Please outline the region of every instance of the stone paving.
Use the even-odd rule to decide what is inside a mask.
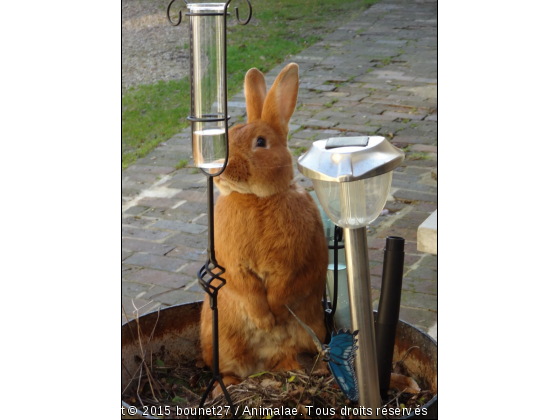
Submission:
[[[382,135],[406,151],[406,161],[394,173],[391,193],[384,212],[368,229],[368,239],[374,308],[378,303],[385,238],[389,235],[403,236],[407,241],[401,312],[401,318],[418,326],[436,337],[437,313],[437,256],[417,252],[416,243],[417,228],[437,207],[437,3],[433,1],[382,0],[317,43],[279,65],[265,76],[268,87],[286,63],[295,62],[299,65],[301,81],[297,108],[292,119],[288,144],[294,155],[294,160],[316,140],[335,136]],[[122,304],[127,315],[131,317],[135,306],[143,313],[162,307],[203,299],[204,294],[196,282],[196,273],[207,257],[206,178],[193,168],[175,169],[181,159],[192,160],[190,127],[161,145],[122,173]],[[231,97],[229,108],[233,123],[245,120],[245,104],[243,92]],[[311,191],[311,183],[296,170],[297,181]]]

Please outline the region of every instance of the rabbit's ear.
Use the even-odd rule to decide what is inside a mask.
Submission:
[[[252,68],[246,73],[244,85],[248,123],[261,119],[261,116],[266,95],[266,84],[264,76],[258,69]]]
[[[294,63],[290,63],[285,67],[277,77],[266,98],[262,115],[262,120],[280,131],[287,136],[289,129],[289,121],[295,109],[297,101],[299,82],[298,69],[298,65]]]

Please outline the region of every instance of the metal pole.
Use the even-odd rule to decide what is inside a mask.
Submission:
[[[379,385],[375,338],[373,311],[372,306],[369,262],[366,227],[354,229],[344,228],[344,235],[351,316],[353,330],[359,330],[358,339],[358,348],[356,358],[356,369],[359,391],[359,402],[360,406],[372,409],[372,416],[361,416],[361,418],[382,418],[377,413],[377,409],[381,407],[381,399]]]

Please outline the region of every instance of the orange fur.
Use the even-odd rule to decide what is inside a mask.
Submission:
[[[218,299],[219,319],[220,367],[222,375],[242,378],[266,370],[284,370],[299,367],[295,357],[299,352],[316,352],[314,342],[286,308],[286,304],[323,340],[326,333],[321,299],[324,292],[328,259],[327,246],[318,209],[309,194],[293,182],[292,156],[287,147],[288,124],[297,102],[298,80],[298,68],[296,64],[290,64],[281,71],[267,96],[264,76],[256,69],[250,69],[245,78],[245,90],[249,123],[229,129],[230,155],[226,169],[215,181],[221,192],[215,208],[215,247],[217,261],[226,269],[224,277],[228,283],[220,290]],[[207,297],[202,308],[201,339],[204,362],[212,366],[212,331],[211,312]],[[260,137],[266,139],[267,148],[256,147],[256,140]]]

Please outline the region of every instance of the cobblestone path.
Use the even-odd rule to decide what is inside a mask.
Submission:
[[[436,1],[382,0],[352,21],[330,34],[325,39],[279,65],[266,75],[268,87],[288,61],[299,64],[301,82],[297,109],[292,119],[289,144],[294,154],[294,166],[299,154],[316,140],[335,136],[382,135],[406,151],[406,161],[394,173],[391,194],[385,208],[389,210],[368,228],[368,237],[374,307],[378,302],[385,238],[389,235],[403,236],[407,240],[401,317],[434,335],[437,318],[437,261],[435,256],[417,252],[416,229],[437,207],[437,5]],[[204,294],[196,282],[196,272],[206,258],[207,232],[205,177],[192,168],[174,169],[180,160],[192,157],[190,128],[167,141],[122,173],[122,300],[126,313],[131,317],[133,309],[132,300],[142,313],[175,304],[203,299]],[[243,92],[231,97],[229,108],[233,122],[244,120],[245,108]],[[310,189],[312,184],[296,170],[298,182]]]

